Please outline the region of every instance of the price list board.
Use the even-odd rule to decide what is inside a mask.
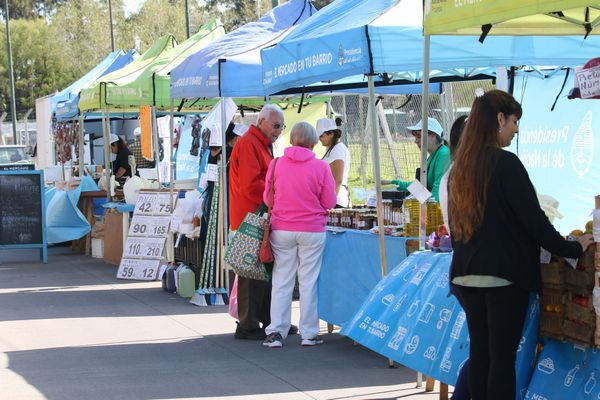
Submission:
[[[171,204],[170,193],[147,191],[140,191],[135,207],[120,265],[117,274],[117,278],[135,280],[157,280],[160,265],[165,256],[165,245],[170,226],[172,212],[176,199],[175,194]]]

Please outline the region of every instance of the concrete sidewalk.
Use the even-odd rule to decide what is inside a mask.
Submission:
[[[22,250],[0,251],[0,399],[86,399],[291,399],[438,399],[438,392],[424,394],[424,388],[415,388],[416,373],[404,367],[389,370],[386,359],[337,334],[327,334],[324,323],[325,344],[312,348],[300,347],[298,335],[288,338],[282,349],[266,349],[258,342],[233,340],[234,323],[225,306],[196,307],[176,295],[163,292],[159,282],[141,282],[117,280],[115,267],[89,257],[73,254],[69,248],[50,248],[49,265],[38,263],[37,252]],[[293,318],[297,322],[298,310],[295,302]]]

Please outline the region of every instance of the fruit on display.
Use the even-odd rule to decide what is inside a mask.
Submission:
[[[571,231],[570,235],[575,237],[579,237],[583,235],[584,233],[583,231],[579,229],[574,229],[576,230]]]

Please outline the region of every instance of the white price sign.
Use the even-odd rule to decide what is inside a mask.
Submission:
[[[157,279],[160,266],[160,260],[153,260],[131,259],[123,257],[121,261],[117,274],[117,278],[121,279],[142,280],[148,280],[148,281]]]
[[[129,236],[141,236],[146,237],[151,236],[166,237],[169,231],[169,227],[171,220],[171,216],[156,216],[156,217],[141,215],[134,215],[134,216],[130,225]]]
[[[134,214],[149,215],[153,214],[156,206],[157,198],[156,193],[140,192],[135,207]]]
[[[128,237],[125,248],[124,247],[123,257],[128,258],[141,258],[162,259],[165,241],[165,238]]]
[[[171,215],[177,199],[175,192],[173,195],[173,203],[171,207],[171,198],[170,193],[156,192],[150,192],[140,191],[134,213],[140,215]]]
[[[158,193],[158,199],[155,207],[154,214],[165,215],[171,215],[176,204],[177,199],[176,194],[173,194],[173,199],[171,203],[171,197],[170,193]]]

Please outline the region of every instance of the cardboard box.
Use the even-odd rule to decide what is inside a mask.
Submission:
[[[104,240],[104,260],[108,263],[119,266],[123,251],[123,214],[110,209],[105,215]]]
[[[595,254],[594,258],[594,262],[596,270],[600,270],[600,251],[596,251]],[[598,244],[600,244],[599,242]]]
[[[596,195],[598,196],[595,196],[595,207],[596,209],[600,209],[600,195]]]

